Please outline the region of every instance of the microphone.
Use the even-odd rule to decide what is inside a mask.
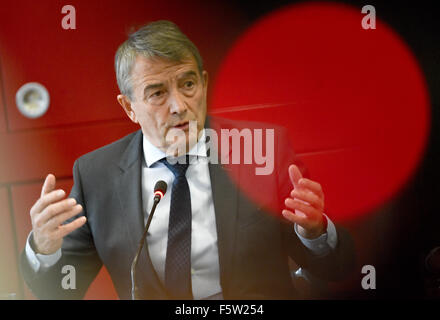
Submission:
[[[138,300],[138,289],[136,285],[136,267],[140,253],[141,253],[148,231],[151,221],[157,205],[166,193],[167,187],[167,183],[161,180],[155,184],[154,191],[154,200],[152,208],[148,217],[147,223],[143,234],[139,244],[137,252],[132,262],[131,269],[131,273],[132,291],[131,289],[132,296],[132,300]]]

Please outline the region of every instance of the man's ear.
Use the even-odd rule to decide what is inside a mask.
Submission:
[[[207,92],[208,82],[208,73],[205,69],[202,74],[204,84],[204,88],[205,92]]]
[[[120,94],[117,96],[117,100],[118,102],[122,107],[132,122],[137,123],[138,123],[135,113],[132,108],[130,99],[127,96]]]

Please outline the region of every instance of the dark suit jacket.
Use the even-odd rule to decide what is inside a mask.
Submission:
[[[139,130],[115,142],[85,155],[76,160],[73,167],[74,184],[70,194],[85,208],[80,215],[87,215],[87,223],[64,238],[62,249],[62,257],[58,263],[45,272],[33,272],[22,250],[20,268],[25,281],[37,297],[45,299],[81,299],[103,264],[108,270],[120,299],[131,299],[130,267],[144,229],[144,216],[142,210],[141,179],[141,168],[143,159],[142,134]],[[328,255],[316,257],[300,242],[291,225],[265,212],[264,206],[254,204],[236,185],[221,165],[209,164],[210,174],[217,227],[221,285],[225,299],[288,299],[296,297],[288,265],[288,255],[301,266],[316,276],[328,280],[337,280],[347,275],[353,265],[353,248],[349,235],[338,226],[338,247]],[[286,140],[285,130],[275,127],[276,137],[275,172],[262,183],[261,188],[266,189],[271,185],[279,186],[268,195],[268,199],[284,200],[292,188],[286,167],[297,159],[281,142]],[[154,269],[145,245],[137,266],[139,294],[146,299],[168,299],[167,295]],[[64,265],[73,265],[76,271],[76,290],[66,290],[60,285],[65,274],[60,271]],[[221,127],[237,127],[235,122],[220,120]],[[241,127],[255,127],[256,123],[240,122]]]

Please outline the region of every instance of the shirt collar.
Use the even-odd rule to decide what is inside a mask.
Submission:
[[[143,147],[144,157],[147,167],[151,167],[155,163],[160,160],[166,157],[166,153],[161,150],[155,146],[143,135]],[[205,129],[202,129],[201,136],[197,143],[191,149],[187,154],[200,157],[206,157],[207,155],[205,140],[206,140]]]

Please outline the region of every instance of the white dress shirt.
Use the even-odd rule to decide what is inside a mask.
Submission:
[[[205,131],[197,143],[188,153],[193,159],[186,173],[191,196],[192,219],[191,240],[191,271],[192,287],[194,299],[201,299],[214,296],[221,297],[219,262],[216,224],[208,162],[206,160]],[[158,180],[164,180],[168,185],[168,189],[164,197],[158,205],[152,219],[147,240],[150,257],[153,265],[161,281],[164,283],[165,263],[168,235],[168,227],[171,192],[174,175],[165,165],[158,161],[166,156],[164,152],[153,145],[143,136],[144,159],[142,169],[142,191],[144,220],[146,224],[153,202],[154,186]],[[327,232],[316,239],[307,239],[298,234],[296,224],[294,230],[304,245],[316,255],[324,255],[337,246],[337,234],[333,222],[326,216],[328,221]],[[36,254],[31,247],[29,240],[32,233],[30,233],[24,250],[32,268],[36,272],[41,268],[48,268],[56,263],[61,257],[61,249],[50,255]]]

